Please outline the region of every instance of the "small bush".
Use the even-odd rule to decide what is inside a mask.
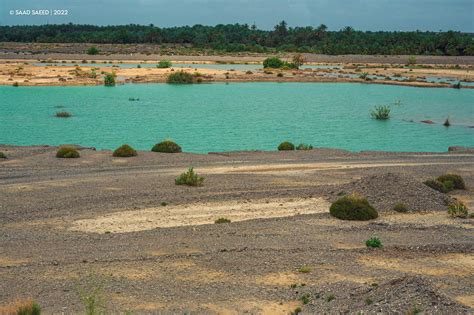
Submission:
[[[7,159],[7,156],[2,152],[0,152],[0,159]]]
[[[300,297],[300,301],[305,305],[309,303],[311,299],[310,295],[307,293],[305,294]]]
[[[178,153],[182,152],[182,148],[177,144],[174,142],[170,140],[166,140],[154,145],[151,151],[155,152],[166,153]]]
[[[284,76],[283,73],[281,73],[281,72],[277,74],[277,77],[283,77]]]
[[[264,68],[281,68],[285,64],[282,60],[277,57],[271,57],[264,60],[263,65]]]
[[[195,173],[192,167],[190,167],[187,172],[183,173],[175,179],[175,184],[178,185],[198,186],[202,186],[204,179],[204,178]]]
[[[301,143],[302,144],[299,144],[296,148],[296,150],[312,150],[313,148],[313,146],[311,145],[309,145]]]
[[[330,214],[335,217],[339,219],[346,220],[369,220],[378,218],[378,213],[376,209],[372,207],[366,199],[362,197],[355,194],[350,194],[352,195],[342,197],[332,204],[330,208]]]
[[[457,89],[461,89],[461,82],[458,82],[454,84],[453,83],[452,88]]]
[[[302,311],[301,307],[297,307],[292,313],[291,311],[291,315],[297,315],[301,313]]]
[[[283,142],[278,146],[278,150],[281,151],[290,151],[295,150],[295,147],[293,143],[286,141],[284,142]]]
[[[79,152],[73,147],[65,146],[64,147],[60,147],[57,152],[56,155],[57,158],[79,158],[80,156]]]
[[[155,67],[160,68],[168,68],[172,67],[172,65],[171,61],[167,60],[163,60],[159,61],[157,66]]]
[[[427,186],[442,193],[446,193],[450,191],[446,185],[439,181],[438,180],[430,179],[431,180],[427,180],[423,183]]]
[[[115,78],[115,73],[106,73],[104,77],[104,85],[107,86],[115,86],[116,83]]]
[[[310,267],[305,265],[305,266],[300,267],[298,270],[298,272],[303,273],[307,273],[311,272],[311,268]]]
[[[463,190],[466,189],[466,186],[464,181],[462,177],[456,174],[445,174],[438,177],[437,180],[443,184],[449,181],[451,181],[454,189],[459,189]]]
[[[95,55],[99,54],[100,51],[94,46],[90,47],[87,51],[87,54],[90,55]]]
[[[397,212],[405,213],[408,212],[408,208],[405,204],[400,202],[395,205],[393,209]]]
[[[194,76],[191,74],[187,72],[183,71],[178,71],[169,75],[167,79],[167,83],[172,84],[192,84],[194,80]]]
[[[468,211],[466,206],[460,201],[456,200],[455,202],[451,203],[448,207],[448,214],[453,217],[463,218],[467,218],[468,216]]]
[[[130,157],[137,156],[137,152],[132,147],[127,144],[124,144],[116,149],[113,153],[113,156],[116,157]]]
[[[380,105],[382,106],[374,106],[376,107],[372,110],[370,114],[372,118],[379,120],[386,120],[390,118],[390,113],[391,109],[390,106],[384,105]]]
[[[374,248],[378,248],[382,247],[382,244],[379,238],[375,236],[373,237],[372,237],[365,242],[366,246],[369,247]]]
[[[217,224],[230,223],[231,223],[231,220],[226,218],[220,218],[214,221],[216,222],[213,223]]]
[[[327,294],[326,301],[329,302],[335,299],[335,295],[333,294],[329,294],[328,296]]]
[[[15,82],[11,85],[14,87],[18,87],[19,86],[18,82]]]
[[[72,116],[72,114],[66,111],[60,111],[62,112],[57,112],[55,115],[56,117],[61,118],[68,118]]]
[[[407,64],[410,65],[415,65],[417,61],[415,56],[410,56],[408,59],[408,60]]]
[[[162,205],[163,207],[168,205],[168,203],[164,201],[160,203],[161,207]]]
[[[41,309],[39,305],[34,300],[30,299],[19,299],[15,301],[5,305],[6,306],[0,306],[0,314],[11,315],[41,315]]]

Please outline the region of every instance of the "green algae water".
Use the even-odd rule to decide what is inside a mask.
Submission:
[[[103,149],[113,149],[126,142],[137,149],[148,150],[156,143],[164,139],[172,139],[181,145],[184,151],[201,153],[213,151],[256,150],[275,150],[280,142],[288,140],[296,144],[305,143],[318,147],[328,147],[345,149],[353,151],[372,150],[395,151],[446,151],[449,146],[474,146],[474,117],[474,89],[420,88],[372,84],[340,83],[216,83],[195,85],[143,84],[130,84],[113,87],[96,86],[78,87],[22,87],[0,86],[0,143],[16,145],[56,145],[71,143]],[[391,120],[379,121],[370,118],[369,112],[374,105],[392,104]],[[68,111],[74,116],[66,119],[53,117],[57,111]],[[446,128],[442,124],[449,115],[452,126]],[[423,124],[420,120],[433,120],[436,124]]]

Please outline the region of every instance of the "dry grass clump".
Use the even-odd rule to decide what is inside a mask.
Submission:
[[[41,315],[41,309],[39,305],[32,299],[18,299],[8,304],[0,307],[0,314],[5,315]]]

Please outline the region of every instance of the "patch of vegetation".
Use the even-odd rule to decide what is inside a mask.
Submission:
[[[14,301],[0,307],[0,314],[11,315],[41,315],[41,308],[38,303],[31,299],[18,299]]]
[[[177,185],[198,186],[202,186],[204,179],[204,178],[195,173],[192,167],[190,167],[187,172],[183,173],[175,179],[175,184]]]
[[[370,298],[366,298],[365,303],[366,305],[370,305],[374,303],[373,302]]]
[[[452,88],[457,89],[461,89],[461,82],[458,82],[454,84],[453,83]]]
[[[55,116],[59,118],[67,118],[72,117],[72,114],[66,111],[59,111],[61,112],[56,112]]]
[[[449,118],[450,117],[447,117],[443,124],[445,127],[449,127],[451,124]]]
[[[438,177],[437,180],[443,184],[449,181],[452,182],[453,186],[454,189],[458,189],[462,190],[466,189],[466,186],[464,180],[460,175],[454,174],[445,174]]]
[[[156,67],[159,68],[168,68],[172,67],[172,62],[168,60],[160,60],[157,65]]]
[[[379,106],[375,106],[373,110],[370,113],[370,114],[373,119],[382,120],[388,120],[390,117],[390,113],[391,109],[390,106],[386,105],[381,105]]]
[[[231,220],[226,218],[220,218],[214,221],[216,222],[213,223],[217,224],[230,223],[231,223]]]
[[[284,63],[280,58],[276,57],[268,57],[270,58],[266,58],[263,62],[263,67],[266,68],[275,68],[275,69],[283,67]]]
[[[163,200],[160,204],[162,207],[163,205],[163,207],[168,205],[168,203],[164,201]]]
[[[59,148],[56,154],[56,157],[59,158],[79,158],[80,156],[79,152],[73,147],[69,146],[63,146]]]
[[[302,143],[300,144],[296,147],[296,150],[312,150],[313,148],[313,146],[309,144],[310,145]]]
[[[280,143],[278,147],[278,151],[290,151],[295,150],[295,147],[293,143],[286,141],[281,143]]]
[[[352,195],[345,196],[339,199],[331,205],[330,210],[330,214],[335,217],[339,219],[346,220],[369,220],[378,218],[378,213],[376,209],[370,205],[366,198],[363,197],[356,194],[350,194]]]
[[[277,77],[284,77],[283,72],[282,74],[281,72],[277,74]]]
[[[292,313],[291,311],[291,315],[297,315],[301,313],[302,311],[301,307],[297,307]]]
[[[161,142],[154,145],[151,151],[155,152],[166,153],[178,153],[182,152],[182,148],[177,144],[174,142],[170,140],[165,140]]]
[[[7,157],[4,153],[0,151],[0,159],[7,159]]]
[[[378,237],[374,236],[375,237],[372,237],[365,242],[366,246],[369,247],[374,248],[378,248],[382,247],[382,243]]]
[[[301,267],[298,270],[298,272],[303,273],[307,273],[311,272],[311,268],[308,266],[305,265]]]
[[[115,86],[116,82],[115,80],[116,76],[115,73],[106,73],[104,77],[104,85],[107,86]]]
[[[194,83],[194,76],[191,74],[187,72],[183,71],[178,71],[168,75],[167,82],[167,83],[172,84],[190,84]]]
[[[15,82],[11,85],[14,87],[18,87],[19,86],[18,82]]]
[[[452,182],[450,183],[446,183],[448,182],[443,183],[439,181],[434,179],[429,179],[431,180],[427,180],[423,183],[427,186],[433,189],[442,193],[446,193],[453,189],[449,189],[450,184],[452,188]]]
[[[453,217],[463,218],[467,218],[468,216],[468,210],[464,203],[463,203],[460,201],[456,200],[448,206],[448,214]]]
[[[132,157],[137,156],[137,152],[132,147],[127,144],[124,144],[116,149],[113,153],[113,156],[116,157]]]
[[[404,213],[408,212],[408,206],[407,208],[406,204],[400,202],[396,204],[393,209],[397,212]]]
[[[86,53],[89,55],[98,55],[100,53],[99,49],[98,49],[94,46],[93,46],[89,48],[88,49]]]
[[[408,60],[407,64],[410,65],[415,65],[417,61],[416,56],[410,56],[408,59]]]
[[[85,313],[87,315],[97,315],[105,313],[105,305],[106,301],[105,292],[105,281],[94,274],[90,274],[84,279],[82,283],[76,284],[76,290],[79,297],[83,304]]]
[[[335,299],[335,295],[333,294],[329,294],[328,296],[327,294],[326,301],[329,302]]]
[[[309,303],[311,299],[310,294],[307,293],[305,294],[300,297],[300,301],[305,305]]]

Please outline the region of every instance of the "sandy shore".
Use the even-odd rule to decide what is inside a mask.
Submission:
[[[473,219],[451,219],[442,200],[455,197],[465,202],[470,209],[474,208],[474,153],[465,151],[438,153],[349,152],[329,149],[288,152],[232,152],[217,154],[162,154],[142,151],[134,158],[113,158],[110,151],[80,150],[80,159],[55,159],[55,147],[20,147],[0,145],[0,150],[9,157],[0,161],[0,306],[19,297],[32,297],[41,304],[46,314],[59,312],[76,313],[83,310],[76,287],[87,284],[91,276],[104,282],[103,293],[109,313],[130,310],[137,314],[156,312],[180,313],[233,314],[242,313],[287,314],[300,306],[305,313],[360,311],[367,313],[408,312],[418,309],[431,314],[470,314],[474,306],[474,264]],[[379,219],[367,222],[340,221],[330,216],[328,210],[330,202],[353,189],[366,191],[369,200],[379,208]],[[447,172],[460,173],[464,178],[469,190],[441,194],[426,187],[420,182]],[[203,188],[176,186],[173,179],[191,165],[205,178]],[[380,249],[366,249],[364,241],[374,235],[379,236],[385,246]],[[412,207],[407,214],[391,211],[392,203],[402,199]],[[231,224],[213,224],[218,217],[232,219]],[[302,302],[302,295],[310,297],[307,304]],[[303,265],[308,272],[300,272]]]
[[[381,64],[369,64],[364,66],[352,64],[339,64],[343,69],[305,69],[304,64],[301,70],[295,70],[261,69],[250,71],[203,69],[204,68],[179,68],[179,63],[175,64],[175,68],[165,69],[160,69],[153,67],[130,68],[108,67],[104,66],[99,60],[88,60],[89,66],[62,66],[58,63],[49,63],[43,66],[33,64],[33,60],[21,61],[17,59],[0,61],[0,85],[39,86],[88,85],[101,85],[105,74],[113,71],[117,76],[118,83],[159,83],[166,82],[168,75],[175,71],[182,70],[192,73],[199,73],[203,82],[351,82],[373,84],[384,84],[423,87],[452,87],[450,83],[436,83],[419,81],[429,77],[447,77],[456,79],[460,81],[474,82],[474,72],[468,65],[455,69],[442,67],[438,68],[403,68]],[[378,77],[370,80],[359,77],[364,73]],[[394,79],[397,77],[407,78],[401,81]],[[474,88],[474,86],[463,85],[463,88]],[[54,62],[62,62],[58,60]]]

